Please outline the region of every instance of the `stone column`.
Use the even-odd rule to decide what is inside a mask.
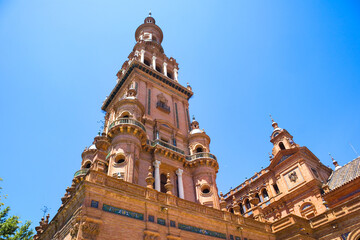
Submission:
[[[174,68],[174,80],[177,81],[177,70],[178,69]]]
[[[167,75],[167,64],[165,61],[163,64],[163,73],[166,77]]]
[[[144,63],[144,59],[145,51],[143,48],[140,53],[141,55],[140,54],[141,59],[140,59],[142,63]]]
[[[156,69],[156,56],[153,56],[152,59],[152,65],[153,69]]]
[[[160,188],[160,174],[159,167],[161,164],[161,162],[157,160],[156,159],[153,163],[153,165],[155,168],[155,190],[159,191],[159,193],[161,189]]]
[[[183,172],[183,170],[179,168],[176,172],[176,173],[178,177],[178,185],[179,197],[183,199],[184,199],[184,195],[183,182],[182,176]]]

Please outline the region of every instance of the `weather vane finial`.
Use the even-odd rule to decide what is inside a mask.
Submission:
[[[271,114],[269,114],[270,117],[272,122],[274,122],[274,121]]]
[[[151,17],[151,9],[149,12],[149,17]]]

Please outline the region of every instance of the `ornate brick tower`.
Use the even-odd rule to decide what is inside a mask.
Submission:
[[[163,38],[162,30],[155,24],[155,20],[150,14],[138,28],[135,33],[136,44],[129,56],[129,60],[124,63],[121,70],[117,73],[118,78],[116,86],[104,102],[102,108],[106,113],[104,130],[102,140],[108,143],[98,148],[99,137],[95,138],[96,152],[103,151],[104,153],[96,159],[91,160],[86,153],[91,149],[85,151],[83,160],[82,169],[89,167],[100,171],[104,170],[108,175],[143,186],[147,185],[145,180],[148,174],[148,168],[152,167],[155,180],[154,187],[157,191],[167,192],[166,185],[168,174],[172,185],[171,192],[181,198],[213,207],[219,208],[219,202],[216,183],[216,174],[219,167],[215,156],[209,153],[209,147],[210,139],[204,131],[198,129],[198,124],[195,120],[191,125],[189,119],[189,105],[188,100],[193,94],[190,86],[184,87],[178,83],[178,64],[174,58],[167,58],[161,45]]]

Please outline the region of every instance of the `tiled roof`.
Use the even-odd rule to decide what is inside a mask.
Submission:
[[[328,185],[330,190],[336,189],[337,188],[351,181],[360,176],[360,157],[357,158],[338,169],[333,172],[328,181]]]

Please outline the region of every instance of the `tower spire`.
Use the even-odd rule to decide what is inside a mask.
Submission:
[[[278,126],[277,122],[273,121],[275,120],[273,119],[271,114],[268,115],[270,116],[272,123],[272,125],[274,129],[278,128]]]
[[[329,152],[329,156],[331,157],[334,167],[335,165],[335,170],[340,169],[338,168],[342,168],[341,167],[338,163],[332,156]]]

